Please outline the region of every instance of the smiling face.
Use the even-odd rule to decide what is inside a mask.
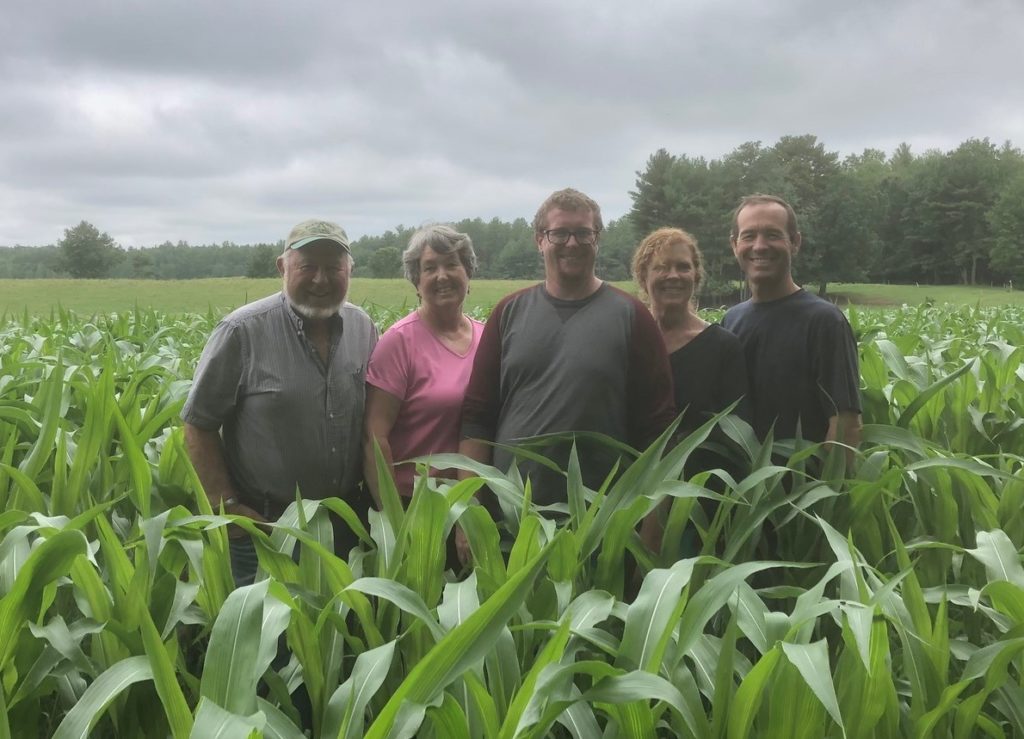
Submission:
[[[575,235],[562,244],[557,246],[544,232],[536,235],[536,243],[544,258],[546,282],[558,290],[575,291],[587,286],[595,279],[595,266],[598,247],[597,240],[598,236],[592,211],[588,210],[574,210],[568,211],[553,207],[547,214],[545,231],[564,231],[579,232],[585,229],[593,233],[592,243],[581,244]]]
[[[799,232],[793,241],[787,233],[788,216],[785,208],[777,203],[756,203],[745,206],[737,213],[735,235],[732,241],[733,252],[750,285],[754,301],[774,300],[790,294],[798,289],[791,272],[793,258],[799,251],[801,240]]]
[[[698,275],[692,249],[686,244],[680,241],[673,241],[662,246],[652,256],[647,268],[644,287],[650,298],[652,308],[658,313],[673,308],[687,310],[698,285]]]
[[[460,310],[467,294],[469,279],[465,267],[455,250],[440,254],[427,245],[420,256],[419,270],[420,275],[416,287],[425,307],[429,309],[452,307]]]
[[[346,297],[351,275],[351,264],[347,254],[333,241],[321,240],[291,251],[278,258],[277,265],[283,280],[284,293],[293,309],[305,318],[315,320],[328,318],[339,310]]]

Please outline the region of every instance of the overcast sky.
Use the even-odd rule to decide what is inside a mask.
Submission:
[[[773,144],[781,135],[809,133],[843,154],[910,143],[917,154],[931,148],[949,150],[971,136],[1024,146],[1024,0],[866,0],[850,2],[735,0],[578,0],[321,2],[245,0],[4,1],[0,31],[0,245],[56,243],[66,228],[86,219],[124,245],[151,246],[169,239],[200,243],[277,241],[298,221],[312,216],[339,221],[353,238],[432,220],[530,217],[548,192],[567,185],[582,189],[601,203],[607,220],[627,213],[637,171],[660,146],[674,153],[720,158],[747,140]]]

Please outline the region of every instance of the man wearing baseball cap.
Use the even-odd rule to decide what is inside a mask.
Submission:
[[[283,291],[237,309],[218,323],[205,347],[195,373],[193,385],[182,412],[187,450],[213,508],[259,521],[274,521],[295,498],[296,488],[305,499],[343,498],[364,518],[370,501],[361,489],[361,448],[365,369],[378,335],[365,311],[345,301],[353,264],[347,235],[336,223],[313,219],[294,226],[276,263],[283,280]],[[237,585],[252,582],[258,565],[253,544],[243,530],[233,527],[230,534],[232,565]],[[334,520],[335,551],[345,557],[357,539],[341,520]]]

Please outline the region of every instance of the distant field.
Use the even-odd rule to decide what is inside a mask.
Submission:
[[[278,279],[215,278],[211,279],[166,281],[158,280],[0,280],[0,315],[21,314],[27,310],[29,314],[45,316],[60,306],[80,314],[107,313],[131,309],[137,305],[168,313],[207,312],[224,313],[248,302],[277,292],[282,285]],[[371,303],[392,310],[413,307],[417,302],[414,286],[402,279],[384,279],[354,278],[350,290],[348,299],[357,304]],[[472,283],[467,308],[491,306],[504,295],[520,287],[530,285],[535,281],[479,280]]]
[[[1024,305],[1024,290],[1010,290],[992,287],[869,284],[845,284],[838,283],[829,285],[829,292],[833,297],[840,296],[852,304],[871,306],[896,306],[904,304],[919,305],[929,301],[939,304],[970,305],[980,305],[984,307],[994,307],[1006,305]]]
[[[276,279],[217,278],[213,279],[170,281],[144,280],[0,280],[0,315],[23,314],[46,316],[61,306],[79,314],[108,313],[132,309],[137,305],[168,313],[204,312],[222,313],[280,289],[280,281]],[[915,305],[931,300],[940,304],[996,306],[1024,304],[1024,291],[1009,291],[999,288],[849,284],[830,285],[830,295],[841,296],[853,304],[879,306],[908,304]],[[417,303],[412,284],[400,279],[382,280],[356,277],[350,289],[350,301],[359,304],[369,303],[391,310],[410,308]],[[533,284],[530,280],[477,280],[472,283],[467,308],[488,307],[513,290]],[[615,283],[628,290],[632,290],[632,283]]]

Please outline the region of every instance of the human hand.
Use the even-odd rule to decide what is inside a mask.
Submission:
[[[468,538],[460,525],[456,524],[454,533],[456,550],[459,560],[462,565],[469,565],[472,561],[472,553]]]
[[[225,507],[224,512],[231,515],[247,517],[259,524],[264,524],[268,523],[267,519],[254,509],[240,502],[235,502]],[[242,527],[235,525],[230,525],[228,531],[229,538],[242,538],[246,533]]]
[[[657,509],[646,516],[641,522],[639,535],[641,540],[644,544],[655,556],[661,552],[664,529],[663,523],[659,515],[659,511]]]

